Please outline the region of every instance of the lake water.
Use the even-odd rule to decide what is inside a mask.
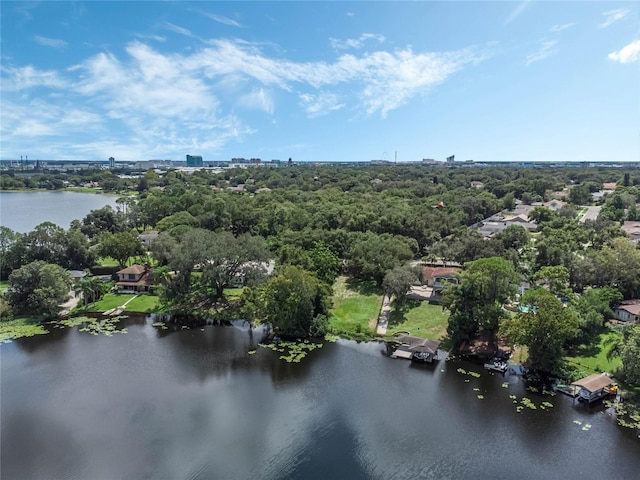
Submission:
[[[640,473],[640,441],[634,432],[620,427],[600,408],[588,408],[563,396],[550,397],[527,392],[520,377],[488,374],[480,366],[458,361],[442,361],[434,368],[420,368],[406,361],[386,358],[383,344],[340,341],[311,352],[300,364],[289,364],[278,358],[280,354],[257,346],[261,333],[238,326],[159,331],[151,325],[152,318],[126,320],[127,333],[110,337],[89,335],[75,328],[57,329],[48,335],[22,339],[1,346],[1,469],[3,480],[114,479],[460,479],[633,479]],[[539,408],[518,413],[509,395],[528,396]],[[459,372],[458,368],[482,373],[479,379]],[[540,409],[542,401],[552,402],[554,408]]]
[[[2,191],[0,195],[0,225],[8,227],[17,232],[26,233],[32,230],[39,224],[48,221],[55,223],[64,229],[68,229],[72,220],[76,219],[81,220],[92,210],[101,208],[107,205],[116,206],[115,200],[119,197],[110,195],[64,191],[44,192],[10,192]]]

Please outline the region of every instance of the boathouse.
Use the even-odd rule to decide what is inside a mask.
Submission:
[[[431,363],[435,360],[437,360],[437,353],[440,343],[441,342],[433,340],[407,335],[401,335],[396,337],[396,341],[401,343],[392,355],[393,358],[403,358],[418,362]]]
[[[593,374],[586,377],[571,384],[573,386],[579,388],[577,395],[578,400],[590,404],[609,395],[614,395],[617,391],[618,388],[616,382],[606,373],[600,374]]]

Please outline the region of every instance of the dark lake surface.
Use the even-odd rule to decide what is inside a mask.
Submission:
[[[405,479],[417,478],[450,479],[635,479],[640,471],[640,441],[635,432],[619,427],[601,407],[590,409],[564,396],[544,396],[526,391],[522,380],[514,375],[491,375],[475,364],[456,360],[442,361],[433,368],[419,368],[406,361],[386,358],[384,344],[343,341],[325,344],[297,364],[285,363],[277,353],[257,346],[262,334],[240,326],[161,331],[152,326],[152,318],[126,319],[127,333],[110,337],[90,335],[75,328],[55,329],[52,333],[1,345],[1,476],[2,480],[57,479]],[[518,413],[510,395],[529,398],[539,407]],[[461,369],[481,373],[479,379],[457,370]],[[544,401],[552,403],[554,408],[539,408]]]
[[[63,228],[68,229],[72,220],[76,219],[81,220],[92,210],[98,209],[110,204],[115,209],[117,196],[101,194],[63,191],[45,192],[6,192],[0,192],[0,225],[8,227],[17,232],[26,233],[34,229],[37,225],[46,221],[50,221]]]

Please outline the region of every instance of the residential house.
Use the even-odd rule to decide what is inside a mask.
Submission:
[[[117,272],[118,278],[116,285],[119,293],[148,293],[152,285],[152,273],[149,267],[136,264]]]
[[[632,242],[636,243],[640,241],[640,221],[625,221],[621,227],[624,232],[628,235]]]
[[[474,188],[478,189],[482,189],[484,186],[483,182],[477,181],[471,181],[470,184],[471,187]]]
[[[619,305],[615,308],[614,315],[615,319],[624,322],[633,322],[637,323],[640,319],[640,299],[630,300],[624,301]]]
[[[454,283],[458,283],[457,273],[461,271],[461,268],[451,267],[428,266],[423,269],[423,280],[427,287],[431,287],[431,293],[429,297],[429,302],[440,302],[442,298],[442,293],[448,284]]]

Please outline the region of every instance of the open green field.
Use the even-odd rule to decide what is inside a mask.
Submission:
[[[571,364],[585,371],[586,374],[606,372],[613,373],[621,366],[621,359],[616,357],[609,360],[606,355],[610,347],[612,341],[620,340],[623,336],[619,333],[608,329],[599,334],[599,342],[590,348],[582,348],[578,356],[566,357],[566,360]]]
[[[119,307],[136,296],[132,294],[121,294],[107,293],[100,301],[89,304],[86,311],[93,312],[102,312]],[[133,300],[126,305],[125,310],[129,312],[151,313],[158,311],[158,296],[143,294]],[[85,311],[83,305],[79,304],[75,312],[79,313]]]
[[[332,333],[350,336],[355,336],[374,333],[383,298],[382,293],[377,291],[370,285],[348,285],[346,277],[339,277],[334,284],[333,305],[329,315],[329,326]]]
[[[412,335],[420,337],[441,340],[445,337],[448,320],[449,316],[449,312],[443,309],[441,305],[430,304],[425,301],[408,300],[402,310],[398,311],[393,307],[390,315],[387,332],[387,336],[391,336],[397,332],[408,332]]]

